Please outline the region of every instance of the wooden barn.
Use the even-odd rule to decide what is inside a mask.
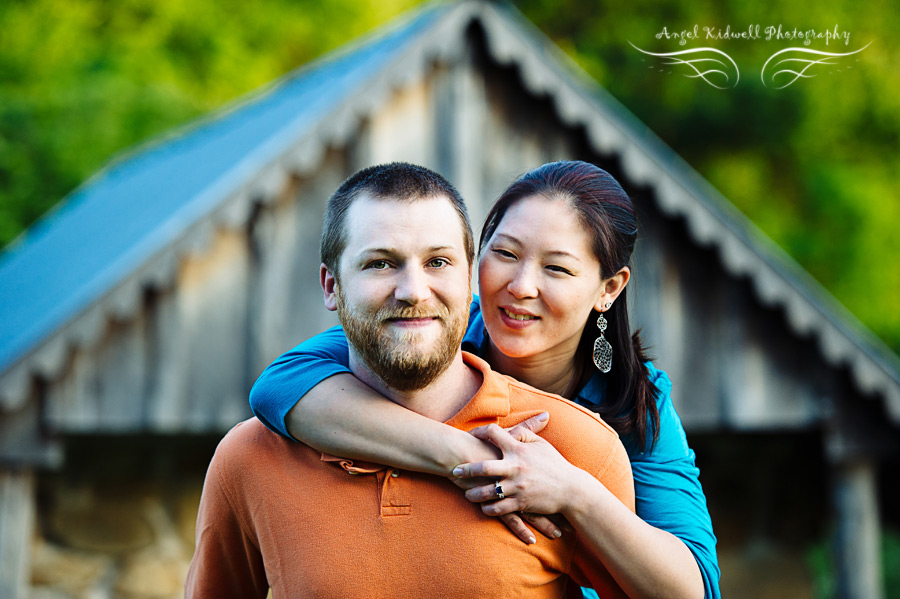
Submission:
[[[548,160],[581,159],[599,164],[618,177],[640,208],[643,229],[635,259],[631,312],[675,386],[675,402],[694,446],[719,540],[725,596],[767,597],[767,579],[804,561],[791,553],[754,575],[754,553],[833,533],[839,596],[872,599],[882,596],[879,534],[896,492],[900,421],[900,360],[634,116],[583,73],[512,8],[498,3],[468,1],[425,6],[373,35],[312,63],[212,116],[125,155],[92,178],[0,255],[0,597],[180,597],[202,477],[218,437],[249,414],[248,391],[260,371],[277,355],[336,321],[323,307],[318,282],[320,221],[326,199],[346,176],[369,164],[405,159],[435,169],[457,184],[478,227],[493,199],[517,175]],[[813,581],[799,581],[787,597],[810,596]]]

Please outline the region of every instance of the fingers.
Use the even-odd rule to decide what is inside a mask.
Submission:
[[[526,512],[521,512],[521,517],[537,530],[549,538],[554,539],[562,537],[562,531],[548,516]]]
[[[549,421],[549,414],[546,412],[543,412],[531,417],[509,429],[508,433],[520,442],[525,442],[530,441],[532,436],[527,433],[537,433],[544,429]]]
[[[477,487],[470,489],[465,492],[466,499],[473,503],[477,503],[489,501],[493,501],[504,498],[498,496],[498,484],[502,490],[504,497],[510,497],[514,495],[514,489],[508,484],[508,480],[500,483],[493,482],[490,484]]]
[[[565,517],[561,514],[557,513],[548,516],[558,527],[562,529],[564,533],[569,533],[574,532],[574,528]]]
[[[491,442],[502,451],[505,455],[515,449],[519,441],[511,436],[507,431],[495,424],[491,424],[486,426],[477,428],[470,431],[471,434],[477,438]],[[532,435],[529,430],[522,428],[519,435]]]
[[[520,511],[520,507],[515,498],[505,498],[505,499],[482,504],[482,510],[485,515],[497,517]]]
[[[511,474],[510,465],[500,460],[491,460],[487,461],[463,464],[456,467],[452,472],[453,476],[459,478],[485,477],[500,478],[505,478]]]
[[[520,539],[527,544],[532,544],[536,543],[536,539],[533,533],[519,516],[517,513],[509,513],[499,516],[506,526]]]
[[[494,483],[494,479],[486,477],[478,477],[468,478],[452,476],[449,478],[456,486],[464,491],[478,487]]]

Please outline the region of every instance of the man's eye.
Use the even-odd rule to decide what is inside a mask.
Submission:
[[[388,263],[383,260],[377,260],[369,263],[368,268],[379,270],[383,270],[388,268]]]
[[[443,258],[436,258],[431,260],[428,264],[429,267],[434,268],[441,268],[449,265],[449,261]]]

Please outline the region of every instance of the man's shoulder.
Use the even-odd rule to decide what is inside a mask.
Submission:
[[[549,442],[572,464],[594,475],[621,501],[633,511],[634,507],[634,491],[632,473],[629,457],[617,433],[595,413],[562,397],[541,391],[506,376],[509,385],[510,413],[503,426],[511,426],[541,411],[547,411],[550,416],[548,423],[539,435]]]
[[[624,449],[616,431],[600,418],[598,414],[562,397],[532,387],[509,377],[504,377],[508,382],[510,393],[510,413],[504,426],[511,426],[541,411],[547,411],[550,416],[548,424],[539,434],[550,442],[570,461],[588,470],[602,467],[607,461],[610,455],[624,453]]]
[[[256,417],[252,417],[235,425],[222,439],[218,445],[213,458],[213,463],[226,472],[241,472],[248,468],[263,468],[270,463],[276,463],[284,459],[285,454],[311,450],[308,446],[287,440],[266,428]]]
[[[524,410],[539,409],[550,413],[552,422],[554,418],[561,424],[590,430],[604,438],[618,439],[617,433],[598,414],[563,397],[537,389],[510,377],[503,375],[508,382],[510,390],[510,396],[511,416],[516,412]]]
[[[266,445],[270,444],[273,437],[277,438],[279,437],[267,429],[258,418],[252,417],[234,425],[226,434],[220,442],[219,449],[223,449],[229,451],[241,451],[249,444],[253,445],[257,444]]]

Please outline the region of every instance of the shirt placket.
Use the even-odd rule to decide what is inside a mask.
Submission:
[[[323,453],[321,459],[326,462],[336,463],[351,476],[374,476],[379,494],[380,512],[382,517],[411,516],[411,482],[409,478],[409,473],[404,473],[398,469],[386,467],[382,465],[336,457]]]
[[[411,493],[409,475],[396,469],[386,469],[377,473],[380,490],[381,517],[411,516]]]

